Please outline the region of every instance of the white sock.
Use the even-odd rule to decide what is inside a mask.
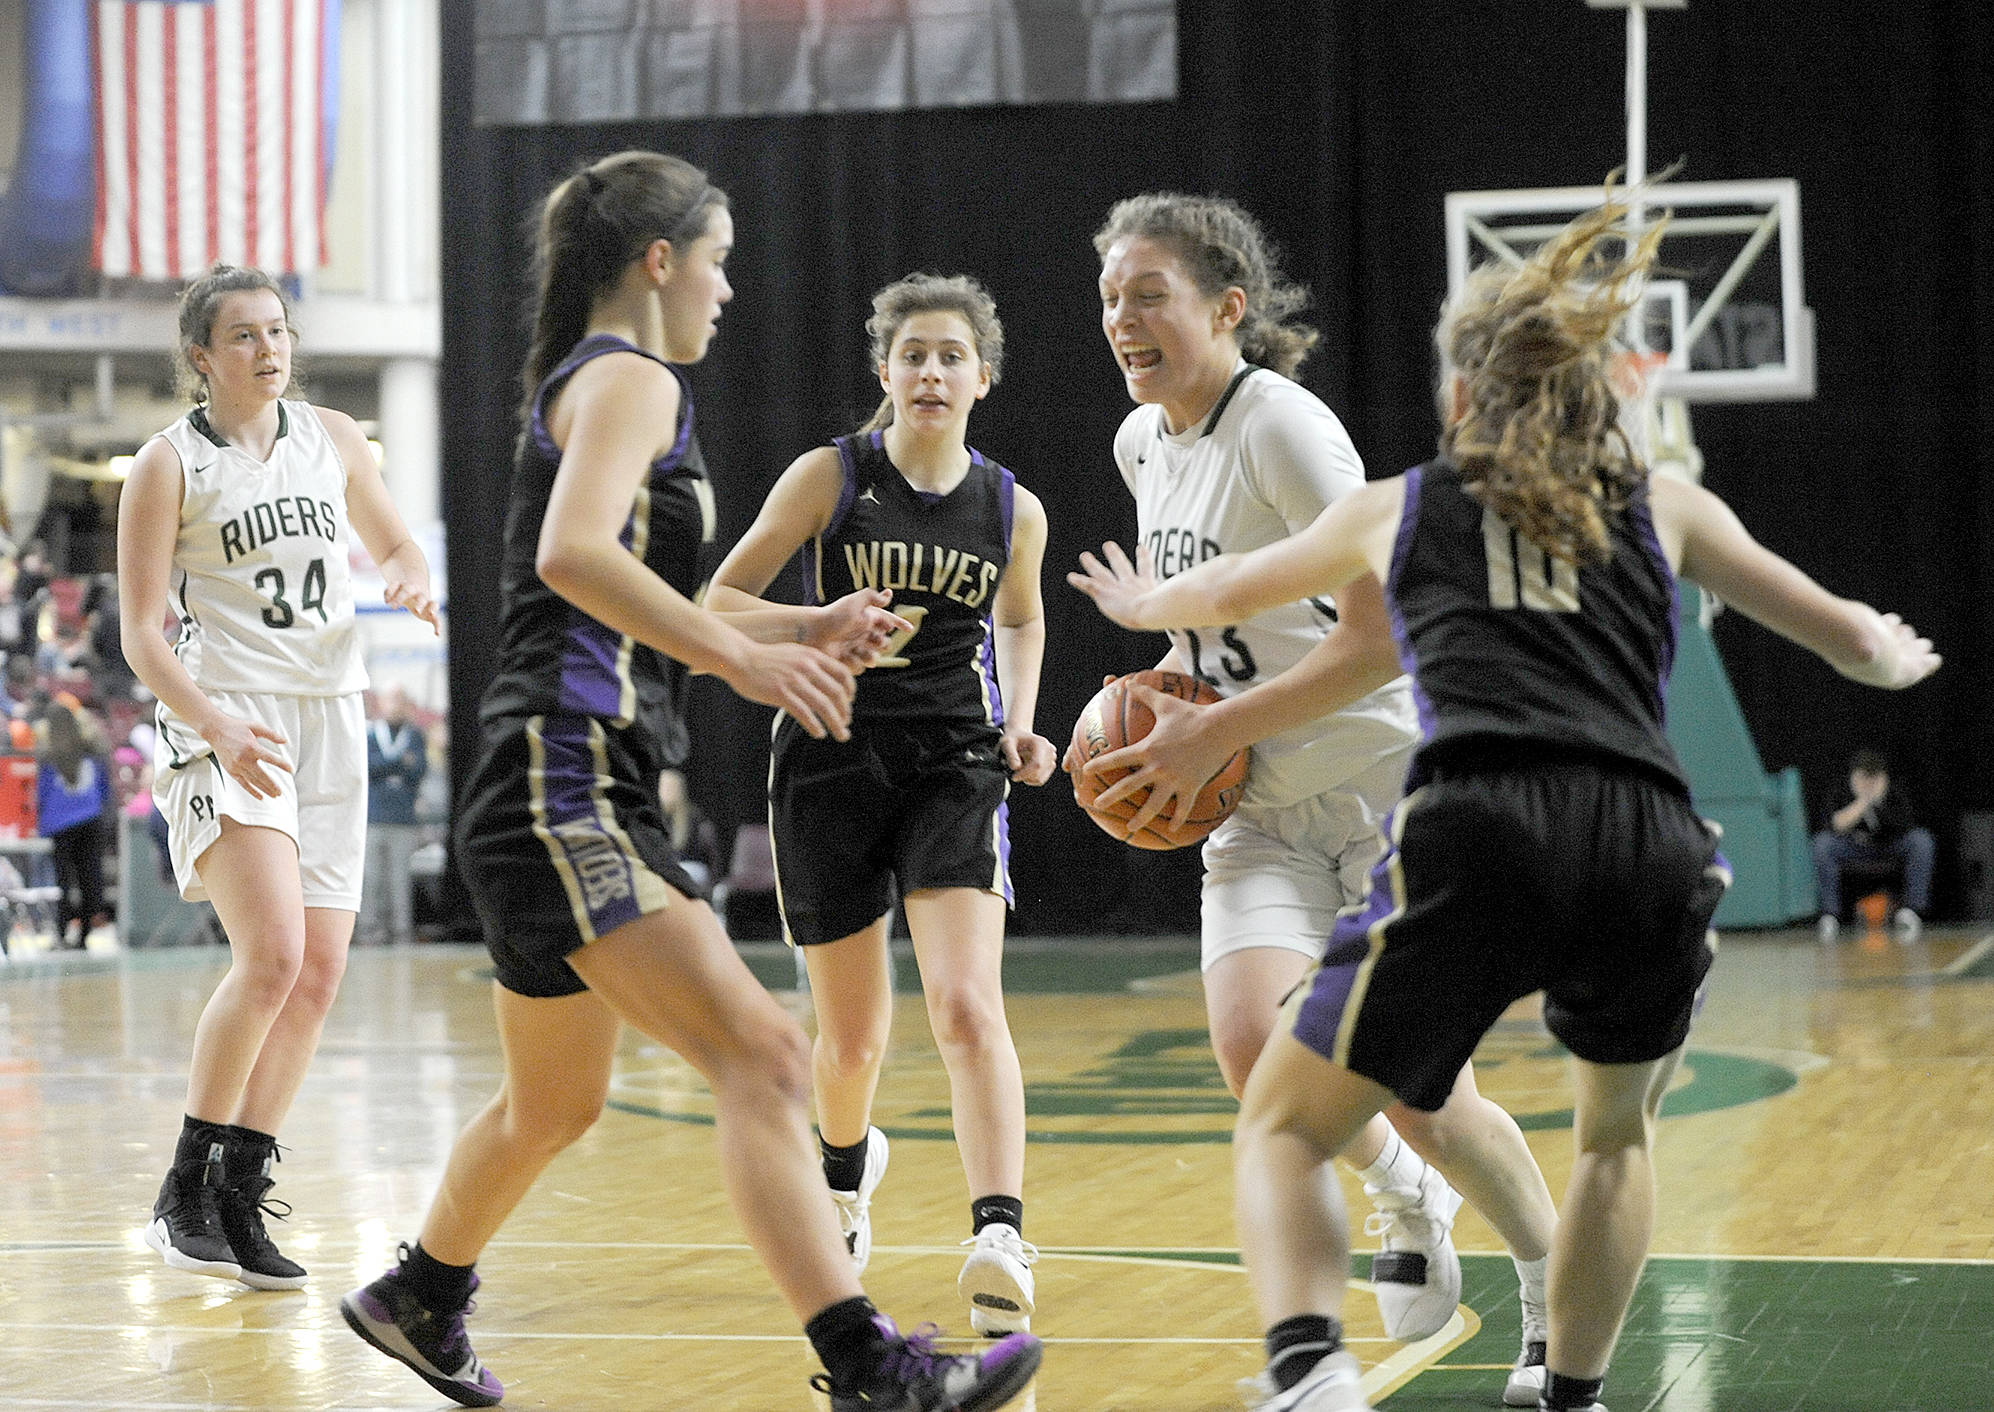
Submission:
[[[1417,1188],[1428,1165],[1398,1134],[1395,1129],[1390,1129],[1378,1159],[1358,1173],[1368,1189],[1380,1190]]]
[[[1547,1278],[1548,1256],[1527,1262],[1512,1255],[1512,1261],[1518,1275],[1520,1300],[1523,1308],[1526,1337],[1534,1329],[1541,1333],[1547,1326]]]

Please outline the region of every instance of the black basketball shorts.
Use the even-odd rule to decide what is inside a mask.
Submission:
[[[583,714],[507,717],[487,724],[485,747],[468,780],[454,832],[456,863],[477,910],[501,985],[520,995],[545,998],[575,994],[586,988],[565,957],[634,919],[706,893],[678,862],[658,801],[656,756],[641,736]]]
[[[787,936],[797,946],[831,942],[860,931],[887,914],[898,898],[923,889],[963,887],[990,891],[1014,902],[1009,874],[1008,779],[996,728],[980,722],[855,722],[850,741],[813,740],[785,715],[776,726],[770,774],[770,819],[779,903]]]
[[[1481,1038],[1515,1000],[1542,990],[1546,1026],[1577,1058],[1598,1063],[1648,1063],[1682,1046],[1716,945],[1708,926],[1730,877],[1713,835],[1681,792],[1644,773],[1585,761],[1555,760],[1447,775],[1412,792],[1396,811],[1364,905],[1339,916],[1322,964],[1289,1014],[1296,1038],[1331,1060],[1390,1089],[1408,1106],[1438,1110]]]

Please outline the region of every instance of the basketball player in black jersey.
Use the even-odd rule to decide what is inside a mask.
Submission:
[[[342,1300],[342,1314],[361,1337],[464,1406],[495,1405],[504,1389],[472,1352],[464,1328],[478,1256],[551,1159],[586,1130],[602,1111],[624,1022],[678,1051],[714,1090],[723,1178],[743,1228],[829,1370],[816,1381],[835,1412],[996,1408],[1020,1390],[1038,1365],[1038,1342],[1020,1335],[976,1357],[939,1355],[924,1336],[905,1337],[862,1295],[809,1146],[806,1042],[800,1027],[754,980],[673,851],[656,793],[659,770],[683,757],[678,694],[687,669],[713,673],[749,699],[783,708],[806,736],[846,735],[854,670],[906,623],[882,611],[883,593],[859,592],[827,607],[738,614],[730,623],[696,605],[715,525],[681,365],[703,357],[731,291],[723,268],[734,232],[726,197],[683,160],[629,151],[603,159],[557,185],[543,207],[537,253],[540,287],[504,549],[502,660],[480,708],[486,745],[466,785],[455,848],[496,964],[495,1005],[506,1066],[502,1090],[460,1135],[416,1245],[404,1247],[400,1266]],[[739,1396],[714,1388],[713,1405],[737,1405]],[[701,1400],[677,1387],[666,1401]]]
[[[1328,1412],[1365,1407],[1357,1363],[1340,1345],[1346,1224],[1317,1170],[1371,1114],[1393,1100],[1435,1109],[1483,1034],[1515,999],[1543,991],[1545,1023],[1576,1057],[1576,1160],[1550,1259],[1547,1409],[1603,1411],[1598,1391],[1646,1253],[1654,1212],[1653,1129],[1714,949],[1707,927],[1728,876],[1663,731],[1663,697],[1674,646],[1677,571],[1862,683],[1908,688],[1940,665],[1930,645],[1893,616],[1833,595],[1754,541],[1720,500],[1688,482],[1650,477],[1618,427],[1611,340],[1654,256],[1658,227],[1627,249],[1626,207],[1612,202],[1578,219],[1521,265],[1478,270],[1447,309],[1437,334],[1447,426],[1437,460],[1342,499],[1300,535],[1248,555],[1221,557],[1145,592],[1118,551],[1071,577],[1119,622],[1146,629],[1222,622],[1374,573],[1384,582],[1405,660],[1416,681],[1424,736],[1365,907],[1340,918],[1322,967],[1292,999],[1247,1088],[1234,1144],[1240,1237],[1268,1333],[1266,1412]]]
[[[819,1026],[814,1068],[825,1176],[837,1200],[854,1264],[862,1270],[871,1249],[869,1202],[887,1166],[888,1142],[869,1117],[893,1009],[887,921],[896,902],[905,907],[936,1041],[949,1073],[956,1135],[970,1190],[973,1248],[958,1282],[976,1332],[996,1337],[1030,1327],[1035,1250],[1023,1241],[1024,1088],[1001,992],[1001,951],[1010,892],[1007,796],[1010,781],[1041,785],[1055,765],[1054,746],[1031,729],[1044,641],[1039,575],[1047,527],[1040,501],[964,441],[970,410],[999,377],[1003,338],[991,297],[970,278],[915,275],[879,291],[867,326],[885,399],[865,429],[801,456],[780,478],[756,523],[719,569],[709,602],[749,607],[800,549],[805,603],[868,589],[891,591],[894,609],[910,624],[859,679],[850,741],[812,739],[787,719],[777,722],[769,787],[779,903],[790,940],[804,949]]]

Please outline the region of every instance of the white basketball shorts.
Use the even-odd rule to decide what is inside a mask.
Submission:
[[[1365,893],[1370,869],[1382,854],[1382,827],[1401,794],[1410,751],[1389,755],[1343,785],[1283,807],[1255,806],[1250,797],[1212,833],[1203,846],[1201,968],[1207,970],[1228,954],[1256,947],[1274,947],[1320,958],[1339,909],[1360,903]]]
[[[273,797],[255,798],[219,766],[206,742],[162,705],[155,754],[154,798],[169,825],[171,859],[181,895],[192,902],[208,899],[198,868],[203,855],[220,835],[223,816],[243,825],[273,828],[286,833],[296,845],[305,906],[359,910],[366,835],[367,777],[363,695],[319,696],[208,691],[209,698],[224,712],[269,726],[285,738],[271,749],[292,766],[291,771],[269,769],[280,791]]]

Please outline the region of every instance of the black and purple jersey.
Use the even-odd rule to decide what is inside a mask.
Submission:
[[[654,736],[663,764],[677,764],[687,751],[681,708],[686,666],[593,619],[547,587],[534,568],[537,547],[561,453],[548,432],[544,413],[554,394],[588,360],[613,352],[654,356],[613,335],[597,334],[584,339],[542,383],[533,400],[531,421],[518,440],[503,551],[501,664],[481,703],[482,720],[543,714],[587,715],[616,727],[636,726]],[[682,401],[676,439],[653,464],[630,507],[620,541],[650,569],[687,598],[697,598],[717,563],[715,504],[696,439],[690,390],[682,371],[665,364],[680,384]]]
[[[891,610],[915,624],[914,634],[897,636],[878,660],[859,677],[853,719],[917,718],[1002,724],[1003,719],[992,634],[991,606],[1010,557],[1015,490],[1013,473],[971,448],[971,464],[964,478],[945,495],[919,491],[891,463],[880,431],[835,439],[845,474],[836,510],[824,532],[803,546],[801,564],[806,604],[827,603],[863,587],[892,589]]]
[[[1688,793],[1681,767],[1664,731],[1664,694],[1676,647],[1677,583],[1656,536],[1645,486],[1637,491],[1623,513],[1609,516],[1610,558],[1577,566],[1545,553],[1467,492],[1455,466],[1437,460],[1406,472],[1404,508],[1386,588],[1402,661],[1413,678],[1422,734],[1408,789],[1425,781],[1438,759],[1461,752],[1564,752],[1629,760]]]

